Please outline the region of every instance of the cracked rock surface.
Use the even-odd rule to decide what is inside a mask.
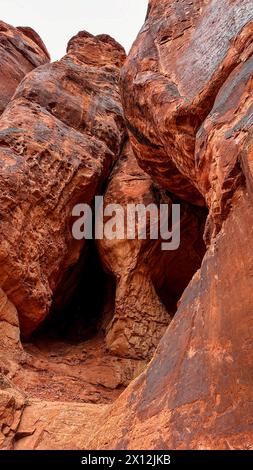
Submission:
[[[253,262],[252,245],[253,223],[253,111],[252,94],[253,10],[252,0],[150,0],[146,20],[127,58],[122,47],[108,35],[93,36],[84,30],[69,41],[66,57],[50,65],[46,49],[38,35],[29,28],[13,28],[0,22],[0,56],[6,64],[6,75],[0,73],[0,155],[0,449],[150,449],[154,450],[181,449],[253,449],[252,409],[253,397]],[[97,194],[104,195],[106,203],[121,204],[124,214],[129,203],[181,205],[181,245],[175,252],[161,252],[160,240],[103,240],[87,242],[74,240],[71,234],[73,205],[82,202],[93,204]],[[10,88],[3,86],[22,48],[21,72],[10,81]],[[28,56],[31,68],[26,69]]]

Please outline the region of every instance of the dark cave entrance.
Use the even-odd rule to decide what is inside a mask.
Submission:
[[[116,289],[116,278],[104,270],[96,244],[94,240],[86,240],[81,257],[75,266],[66,271],[54,295],[54,299],[51,311],[43,323],[34,333],[30,342],[45,338],[54,341],[61,341],[72,344],[85,342],[99,334],[104,336],[108,325],[113,317],[115,309]],[[152,266],[151,278],[157,294],[171,316],[177,312],[179,300],[196,272],[200,267],[206,251],[206,247],[203,238],[207,214],[206,208],[195,207],[184,203],[182,212],[181,248],[174,252],[161,252],[158,256],[156,251],[147,253]]]
[[[180,300],[184,292],[189,285],[193,277],[200,268],[207,249],[204,239],[204,234],[208,212],[207,208],[203,207],[194,206],[178,200],[173,195],[169,195],[173,202],[181,204],[181,240],[179,249],[173,252],[164,252],[160,249],[160,256],[157,263],[153,260],[151,277],[157,294],[171,316],[175,315],[178,309]]]
[[[45,337],[48,339],[76,344],[90,339],[102,331],[103,332],[106,325],[111,319],[114,313],[116,290],[116,280],[110,275],[105,272],[101,263],[97,249],[94,241],[91,240],[86,242],[81,259],[77,265],[66,273],[65,278],[56,291],[54,297],[54,301],[50,313],[41,326],[36,330],[31,339],[32,342],[39,338]],[[66,296],[66,291],[70,288],[71,294]]]

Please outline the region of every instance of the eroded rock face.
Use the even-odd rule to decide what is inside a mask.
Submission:
[[[213,107],[197,134],[195,158],[197,163],[198,186],[205,197],[210,210],[206,232],[206,239],[209,243],[221,229],[223,222],[230,212],[233,195],[237,189],[244,185],[246,181],[249,192],[252,196],[252,143],[253,121],[252,115],[253,105],[252,91],[253,87],[253,60],[252,56],[237,67],[230,75],[218,94]]]
[[[125,216],[125,240],[102,240],[97,242],[101,258],[106,269],[116,277],[116,287],[115,308],[112,313],[113,317],[111,321],[107,326],[107,345],[110,350],[120,356],[141,357],[147,358],[153,353],[171,318],[158,296],[152,281],[148,255],[156,243],[149,240],[127,240],[127,204],[141,204],[148,205],[156,202],[156,195],[150,177],[141,170],[133,154],[130,143],[127,142],[118,163],[113,172],[105,195],[104,204],[119,204],[124,208]]]
[[[32,27],[19,26],[18,25],[17,30],[22,32],[24,35],[30,39],[39,46],[39,48],[43,51],[50,61],[50,56],[48,51],[44,43],[38,33],[31,28]]]
[[[33,70],[33,69],[50,61],[50,57],[43,42],[37,33],[31,28],[15,28],[1,21],[0,22],[0,114],[2,113],[12,97],[17,87],[26,74]]]
[[[112,204],[119,204],[124,208],[125,218],[125,240],[102,240],[97,242],[99,252],[105,268],[116,277],[116,293],[113,317],[106,325],[107,339],[107,346],[112,352],[122,356],[137,358],[150,358],[157,346],[176,310],[176,305],[183,291],[200,265],[205,251],[204,245],[202,240],[205,215],[203,211],[192,208],[185,203],[181,208],[182,224],[180,248],[175,252],[162,251],[161,240],[150,240],[149,234],[146,240],[137,239],[133,240],[127,239],[127,208],[131,204],[142,204],[146,207],[152,205],[160,210],[160,204],[168,204],[171,209],[172,200],[162,191],[152,183],[152,179],[139,166],[128,141],[113,172],[104,199],[105,206]],[[149,213],[147,220],[146,234],[151,232]],[[152,225],[157,221],[153,213]],[[139,229],[144,228],[140,222]]]
[[[11,303],[1,288],[0,291],[0,353],[9,350],[13,352],[17,350],[21,349],[19,325],[18,314],[15,306]]]
[[[252,202],[247,195],[239,192],[233,202],[233,208],[214,244],[209,250],[204,259],[201,270],[196,274],[183,296],[180,307],[161,342],[154,358],[146,372],[130,386],[118,400],[105,419],[106,423],[90,443],[90,448],[147,449],[253,449],[252,412],[252,362],[253,356],[252,345],[253,323],[252,274],[253,261],[252,254],[252,237],[253,219]]]
[[[199,192],[195,161],[195,142],[197,131],[212,108],[216,96],[220,88],[235,67],[244,62],[252,53],[252,25],[253,13],[251,0],[199,0],[192,2],[185,0],[179,2],[172,0],[150,0],[146,22],[137,39],[123,68],[122,77],[122,94],[124,110],[133,147],[140,164],[157,182],[181,198],[195,204],[204,204]]]
[[[135,359],[121,358],[108,352],[103,335],[99,334],[90,339],[81,341],[77,343],[50,339],[46,333],[37,338],[32,343],[24,345],[24,351],[14,362],[12,354],[8,352],[7,356],[0,357],[0,369],[4,370],[5,374],[12,382],[14,386],[23,391],[27,397],[32,397],[36,400],[101,404],[109,404],[115,401],[132,380],[144,370],[146,362]]]
[[[84,31],[70,41],[67,55],[58,62],[40,67],[28,75],[17,90],[13,99],[0,119],[0,200],[1,214],[0,237],[0,262],[1,266],[0,285],[18,310],[22,335],[28,336],[45,318],[51,306],[53,293],[66,272],[74,267],[78,261],[84,244],[73,239],[71,231],[72,223],[71,213],[76,203],[92,203],[94,195],[98,193],[120,151],[125,132],[118,88],[119,68],[125,57],[124,49],[108,36],[93,37]]]
[[[193,107],[198,104],[199,115],[203,121],[193,135],[196,148],[192,154],[181,153],[185,159],[186,170],[179,169],[187,177],[187,165],[192,165],[188,176],[205,198],[210,211],[206,231],[206,236],[209,246],[201,267],[183,294],[177,314],[169,326],[149,367],[125,392],[105,417],[106,424],[89,443],[93,448],[144,449],[253,449],[252,404],[253,315],[252,276],[253,263],[252,250],[253,216],[252,175],[252,50],[250,32],[252,28],[250,2],[184,2],[179,10],[177,2],[150,1],[148,22],[132,51],[144,44],[149,30],[153,28],[165,35],[157,43],[161,57],[165,46],[170,62],[170,73],[175,79],[180,69],[183,77],[191,73],[195,81],[180,82],[181,94],[189,88],[187,97],[193,100],[185,116],[191,123]],[[195,24],[185,22],[177,24],[179,34],[175,36],[171,24],[175,19],[172,13],[184,14],[188,3],[189,14],[202,15]],[[143,100],[144,94],[139,90],[138,96],[135,79],[131,84],[132,90],[131,100]],[[161,114],[161,121],[164,115],[169,123],[173,118],[173,108],[170,102],[166,112]],[[221,39],[228,24],[231,37],[229,45]],[[145,149],[141,156],[136,139],[134,145],[139,158],[146,165]],[[220,15],[223,10],[222,18],[217,16],[213,29],[209,28],[212,15]],[[206,32],[209,36],[201,44],[199,40],[200,31]],[[179,60],[173,62],[170,48],[172,44]],[[155,170],[155,161],[149,161],[147,167],[152,174]],[[205,73],[194,76],[195,67],[200,72],[202,62]],[[212,61],[206,63],[207,44]],[[151,120],[148,114],[144,125],[148,130]],[[213,86],[217,87],[216,99],[210,92]],[[172,151],[172,157],[178,165],[176,153]],[[169,186],[171,181],[168,176],[164,182]],[[182,23],[187,27],[182,37]],[[165,127],[159,129],[166,138]],[[151,90],[154,83],[153,78],[149,84]],[[165,11],[170,13],[165,22]]]
[[[68,450],[83,450],[88,449],[86,446],[91,434],[99,427],[108,408],[108,405],[98,405],[41,401],[32,400],[28,403],[25,409],[19,426],[16,433],[15,450],[57,450],[61,449]]]
[[[98,242],[98,248],[104,266],[116,279],[116,298],[107,327],[107,346],[115,355],[108,353],[102,336],[74,346],[48,343],[29,345],[17,363],[11,353],[0,357],[0,371],[4,376],[0,383],[1,447],[23,449],[87,448],[94,449],[253,449],[252,408],[253,263],[252,246],[253,220],[252,165],[252,0],[202,0],[194,1],[151,0],[146,21],[122,72],[122,90],[126,119],[134,152],[142,169],[138,165],[126,139],[117,86],[120,65],[124,59],[123,49],[107,36],[94,37],[84,31],[70,41],[67,55],[60,62],[39,68],[30,74],[22,84],[0,120],[1,199],[0,260],[0,318],[7,327],[4,348],[17,344],[17,307],[23,333],[28,335],[46,316],[51,304],[53,291],[60,299],[66,288],[65,282],[83,251],[83,243],[73,242],[70,232],[72,206],[78,202],[91,202],[115,163],[105,195],[105,203],[138,203],[181,202],[181,248],[172,254],[161,253],[160,242],[117,240]],[[137,358],[150,357],[168,322],[170,323],[153,359],[144,372],[119,396],[121,392],[146,364]],[[192,278],[201,261],[204,252],[202,237],[205,214],[205,203],[209,210],[206,237],[208,248],[200,269]],[[9,382],[33,397],[27,401]]]
[[[25,399],[24,395],[14,388],[10,382],[1,374],[0,375],[0,441],[0,450],[13,450],[16,433],[21,420],[23,411],[25,406]]]

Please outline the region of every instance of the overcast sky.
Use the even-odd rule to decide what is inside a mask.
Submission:
[[[86,30],[94,34],[106,33],[111,35],[123,45],[128,51],[142,26],[146,15],[148,0],[0,0],[0,19],[14,26],[28,26],[32,27],[39,33],[46,45],[50,53],[53,60],[61,58],[65,53],[66,47],[68,40],[80,30]]]

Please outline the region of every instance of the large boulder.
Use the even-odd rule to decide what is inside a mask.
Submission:
[[[195,141],[197,131],[212,108],[216,96],[222,85],[235,67],[246,60],[252,52],[252,25],[253,13],[251,0],[199,0],[192,2],[185,0],[179,2],[174,0],[150,0],[146,21],[136,41],[133,46],[122,71],[122,95],[124,110],[132,144],[140,165],[161,185],[184,200],[200,205],[205,202],[199,192],[195,163]]]
[[[26,77],[16,91],[15,95],[0,119],[0,286],[18,310],[22,335],[26,337],[43,321],[51,307],[53,295],[60,283],[69,278],[80,257],[84,243],[73,239],[71,231],[73,207],[80,202],[91,204],[95,195],[99,192],[102,184],[108,176],[111,168],[120,153],[122,141],[126,136],[118,87],[119,71],[125,57],[124,49],[109,36],[94,36],[82,31],[69,42],[67,55],[60,61],[37,68]],[[68,287],[64,286],[62,290],[65,294]]]
[[[0,114],[2,113],[13,95],[17,87],[26,74],[33,70],[33,69],[50,61],[50,56],[40,36],[31,28],[27,27],[20,27],[16,28],[0,21]]]

